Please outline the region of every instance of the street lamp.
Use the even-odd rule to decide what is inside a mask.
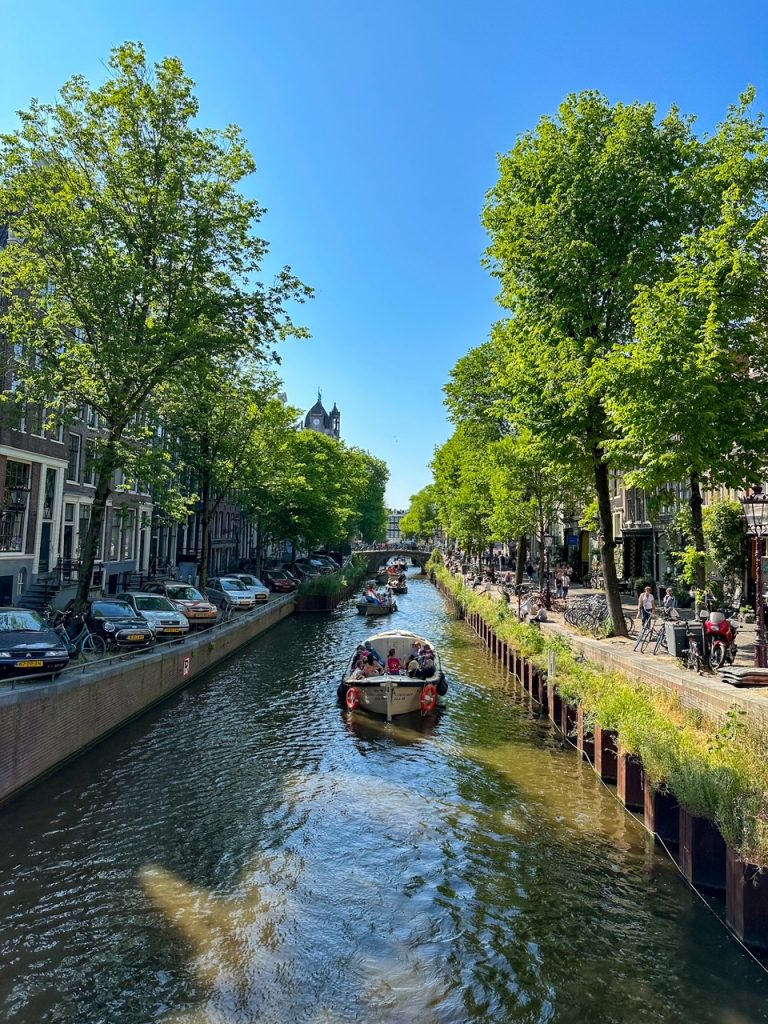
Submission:
[[[553,543],[553,536],[546,532],[543,536],[543,541],[545,553],[546,579],[546,588],[544,602],[546,608],[550,610],[552,603],[550,584],[550,567],[551,551]]]
[[[765,614],[763,592],[763,539],[768,533],[768,496],[764,495],[762,485],[752,485],[751,494],[745,494],[741,499],[748,534],[755,536],[756,576],[756,606],[757,620],[754,662],[755,667],[764,668],[768,667],[768,645],[766,641]]]

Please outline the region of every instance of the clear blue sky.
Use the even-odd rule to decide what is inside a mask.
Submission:
[[[755,83],[761,108],[768,104],[768,0],[551,0],[547,3],[431,0],[312,0],[263,3],[259,0],[132,0],[127,4],[91,0],[3,0],[0,70],[0,129],[8,129],[32,95],[50,100],[62,82],[75,71],[100,82],[110,48],[126,39],[143,40],[152,59],[178,54],[198,86],[202,122],[218,127],[233,121],[244,129],[260,168],[251,188],[268,210],[261,233],[272,242],[269,270],[285,263],[316,290],[316,299],[301,312],[314,338],[284,345],[282,371],[291,403],[307,409],[321,387],[326,408],[338,403],[344,439],[385,459],[390,467],[389,503],[400,507],[428,481],[431,453],[450,433],[442,405],[442,387],[453,364],[468,348],[482,342],[500,312],[494,303],[495,285],[479,264],[486,240],[479,220],[485,192],[496,179],[496,156],[572,91],[597,88],[614,101],[653,100],[663,110],[673,103],[698,116],[701,130],[711,129],[747,83]]]

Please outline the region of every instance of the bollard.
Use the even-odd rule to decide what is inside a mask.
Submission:
[[[679,835],[680,867],[688,881],[698,889],[715,892],[724,892],[726,885],[726,844],[721,834],[714,824],[707,819],[695,816],[681,807],[679,814]]]
[[[611,783],[616,783],[618,775],[617,758],[617,733],[613,730],[604,729],[597,723],[594,728],[594,766],[595,770],[603,781]]]

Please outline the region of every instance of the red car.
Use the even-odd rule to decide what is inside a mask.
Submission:
[[[272,569],[270,570],[264,570],[261,575],[263,583],[267,586],[270,591],[278,593],[288,593],[296,590],[298,586],[297,582],[289,577],[282,570]]]

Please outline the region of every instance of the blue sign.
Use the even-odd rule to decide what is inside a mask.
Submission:
[[[566,533],[565,538],[566,545],[570,546],[574,546],[578,545],[579,538],[578,534]]]

